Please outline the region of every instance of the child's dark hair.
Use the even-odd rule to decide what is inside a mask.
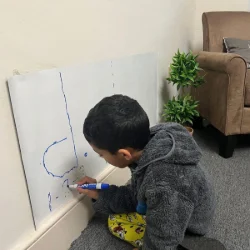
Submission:
[[[146,113],[136,100],[126,96],[120,95],[112,95],[114,96],[107,97],[103,99],[91,109],[84,123],[83,132],[86,139],[89,143],[100,149],[106,150],[113,154],[115,154],[120,149],[130,147],[137,150],[142,150],[148,142],[150,137],[149,120]]]

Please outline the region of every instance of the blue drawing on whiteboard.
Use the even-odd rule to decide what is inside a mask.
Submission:
[[[48,193],[49,207],[50,213],[52,211],[52,207],[51,202],[52,198],[50,192]]]
[[[48,170],[47,166],[46,165],[45,157],[49,149],[53,146],[57,144],[66,140],[68,139],[66,138],[63,139],[59,141],[56,141],[54,142],[50,145],[49,146],[45,151],[43,155],[43,165],[47,173],[52,176],[58,178],[62,178],[67,174],[71,172],[73,170],[79,166],[75,166],[73,167],[69,170],[64,172],[63,174],[59,175],[55,174]]]
[[[50,148],[55,145],[64,141],[68,139],[66,138],[62,139],[63,140],[53,142],[52,144],[48,146],[43,155],[43,165],[45,169],[48,174],[53,176],[54,177],[63,178],[63,176],[56,175],[49,171],[46,165],[45,158],[46,155]]]
[[[86,158],[88,155],[87,151],[84,155]]]
[[[70,118],[68,110],[68,106],[66,96],[64,90],[64,88],[62,76],[61,72],[59,72],[61,83],[61,87],[64,98],[66,111],[67,117],[68,119],[68,123],[70,128],[72,140],[74,152],[76,160],[76,165],[78,168],[78,158],[77,156],[75,143],[74,138],[73,129],[72,127]]]
[[[60,174],[55,174],[50,171],[49,170],[46,165],[46,155],[51,147],[56,145],[68,139],[66,138],[68,137],[63,138],[62,140],[56,141],[49,145],[44,152],[43,157],[43,166],[47,173],[53,177],[58,178],[64,178],[65,175],[70,173],[70,172],[78,167],[78,160],[74,138],[73,129],[71,123],[70,116],[68,110],[68,105],[66,96],[64,90],[64,85],[61,72],[59,72],[60,79],[61,83],[61,89],[63,96],[65,104],[66,113],[68,121],[69,129],[70,127],[71,136],[73,147],[75,159],[76,162],[74,166],[67,171],[59,175]]]
[[[62,185],[63,188],[64,185],[66,181],[68,187],[69,183],[69,179],[65,179]]]

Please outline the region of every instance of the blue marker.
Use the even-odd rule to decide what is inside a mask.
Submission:
[[[75,189],[79,188],[92,190],[96,190],[96,189],[100,190],[104,190],[109,188],[109,184],[103,183],[95,183],[91,184],[86,184],[80,185],[76,184],[67,186],[71,189]]]

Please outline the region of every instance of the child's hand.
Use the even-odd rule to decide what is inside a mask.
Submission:
[[[99,192],[96,190],[91,190],[79,188],[77,188],[78,192],[84,194],[85,194],[89,197],[93,199],[97,200],[99,196]],[[87,176],[85,177],[78,182],[76,183],[79,185],[94,183],[96,183],[98,182],[94,179]]]

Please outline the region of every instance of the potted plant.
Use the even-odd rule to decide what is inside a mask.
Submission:
[[[204,76],[201,75],[200,72],[202,70],[199,66],[198,62],[196,61],[197,55],[193,55],[191,51],[187,53],[181,53],[178,49],[178,52],[174,55],[172,63],[170,65],[170,74],[167,79],[169,83],[177,86],[177,91],[181,90],[182,94],[175,96],[164,105],[163,116],[166,121],[179,123],[187,128],[191,135],[193,133],[193,129],[191,126],[193,123],[194,118],[199,117],[199,113],[197,109],[199,102],[195,100],[188,94],[184,94],[188,87],[192,87],[196,88],[200,86],[204,81]]]

